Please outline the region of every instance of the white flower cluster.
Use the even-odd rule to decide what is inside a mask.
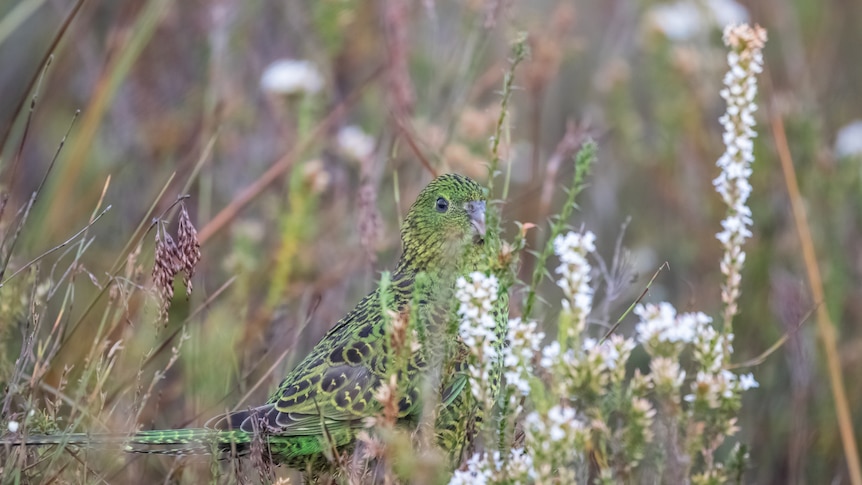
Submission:
[[[569,313],[573,320],[570,330],[575,336],[580,334],[586,327],[586,320],[592,308],[593,294],[593,289],[590,285],[591,275],[591,266],[587,259],[587,255],[595,251],[595,234],[589,231],[582,233],[570,232],[564,235],[557,236],[554,241],[554,250],[561,263],[554,271],[562,277],[557,282],[567,298],[561,302],[565,313]]]
[[[524,421],[526,447],[529,453],[533,455],[533,465],[537,483],[569,483],[574,482],[574,470],[567,468],[581,459],[587,443],[589,431],[585,423],[578,418],[574,409],[565,405],[555,405],[543,414],[535,411],[527,415]]]
[[[685,344],[692,343],[699,332],[713,320],[702,312],[677,315],[675,308],[668,302],[663,302],[658,304],[638,304],[633,311],[642,319],[635,328],[638,340],[653,357],[660,356],[675,358]]]
[[[652,428],[657,411],[649,400],[641,397],[634,397],[631,401],[631,406],[628,418],[628,425],[623,431],[623,435],[627,437],[627,441],[638,443],[650,443],[654,437]],[[645,454],[645,450],[631,450],[630,455],[633,462],[639,461]]]
[[[306,60],[280,59],[270,64],[265,70],[261,78],[261,87],[265,91],[273,94],[287,96],[303,94],[316,94],[323,88],[324,82],[323,76],[315,65],[311,62]]]
[[[719,332],[709,325],[704,325],[698,333],[694,341],[694,357],[696,361],[700,363],[701,368],[708,372],[717,372],[722,369],[729,360],[733,350],[732,344],[734,335],[729,332]]]
[[[531,441],[538,441],[534,438],[539,438],[540,443],[534,443],[542,448],[547,449],[554,443],[559,442],[571,437],[585,429],[584,424],[576,417],[576,413],[573,408],[563,405],[555,405],[544,415],[537,412],[533,412],[528,415],[525,420],[525,425],[528,435],[534,439]]]
[[[676,395],[683,384],[686,376],[686,371],[681,369],[680,364],[674,360],[664,357],[656,357],[651,360],[650,364],[652,381],[657,394],[662,395]]]
[[[701,312],[678,314],[671,304],[664,302],[659,304],[639,304],[634,311],[642,320],[635,327],[638,340],[651,356],[651,376],[654,388],[659,395],[675,395],[682,386],[686,376],[677,359],[686,345],[691,345],[693,358],[698,364],[696,379],[691,383],[692,394],[685,396],[685,401],[706,403],[710,409],[720,408],[726,402],[736,400],[741,392],[759,386],[751,373],[739,376],[726,369],[732,352],[733,333],[719,332],[710,325],[712,319]]]
[[[758,26],[743,25],[729,26],[724,31],[724,43],[732,48],[727,57],[729,69],[724,78],[725,87],[720,93],[727,103],[726,113],[719,119],[724,128],[723,139],[726,149],[716,163],[722,173],[712,182],[728,208],[727,217],[721,222],[723,230],[715,235],[724,247],[724,255],[721,262],[721,270],[727,279],[722,288],[722,298],[725,305],[725,325],[729,325],[732,318],[737,312],[741,271],[746,257],[741,245],[751,236],[751,210],[746,204],[752,188],[748,180],[752,172],[750,165],[754,161],[753,144],[755,120],[753,114],[758,109],[754,101],[757,91],[756,74],[762,71],[762,49],[766,39],[765,31]]]
[[[561,362],[561,346],[558,340],[554,340],[542,349],[542,354],[540,358],[540,363],[541,367],[547,370],[552,370],[557,363]],[[567,351],[565,356],[567,360],[574,359],[574,354],[572,350]]]
[[[714,24],[722,25],[747,21],[749,16],[747,9],[734,0],[680,0],[675,2],[656,4],[649,8],[646,17],[653,27],[660,31],[672,41],[687,41],[708,32]]]
[[[760,386],[751,373],[740,375],[735,374],[727,370],[722,370],[715,373],[700,371],[691,385],[692,394],[685,395],[684,399],[688,402],[704,404],[711,409],[718,409],[728,402],[733,402],[742,392]]]
[[[624,366],[636,344],[633,340],[625,338],[620,335],[615,334],[600,344],[597,339],[587,338],[584,340],[583,347],[588,356],[595,356],[590,360],[598,360],[601,370],[607,370],[612,371]]]
[[[626,363],[637,344],[634,340],[616,334],[600,343],[595,338],[585,338],[580,347],[563,350],[559,341],[555,340],[543,348],[539,361],[540,366],[551,374],[561,396],[572,398],[579,397],[584,392],[602,395],[610,390],[609,383],[618,384],[624,382],[626,371]]]
[[[850,157],[858,157],[862,156],[862,120],[857,119],[845,125],[837,131],[834,147],[835,156],[839,158]]]
[[[355,162],[364,162],[370,158],[374,151],[375,147],[375,142],[374,138],[365,133],[362,129],[354,125],[349,125],[341,128],[336,137],[336,142],[339,150],[345,155]]]
[[[507,340],[509,345],[503,349],[503,362],[507,384],[513,387],[522,395],[527,395],[530,391],[531,361],[539,350],[545,333],[537,330],[537,325],[536,321],[524,322],[519,318],[509,320]]]
[[[456,283],[456,297],[459,302],[458,314],[460,318],[459,333],[464,343],[471,349],[474,359],[470,366],[471,382],[471,390],[477,399],[484,400],[491,397],[485,393],[487,385],[490,381],[493,368],[497,365],[499,358],[495,345],[498,339],[497,330],[497,323],[492,312],[493,306],[498,296],[498,281],[494,275],[488,276],[480,272],[474,272],[466,277],[459,277]]]
[[[512,449],[506,460],[502,459],[499,451],[495,451],[491,457],[489,453],[477,453],[470,457],[466,463],[466,470],[457,470],[450,480],[449,485],[494,485],[498,484],[517,485],[531,483],[534,476],[532,457],[521,448]]]

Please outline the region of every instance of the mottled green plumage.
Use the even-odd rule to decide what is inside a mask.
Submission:
[[[481,186],[460,175],[444,175],[431,182],[420,194],[407,215],[401,230],[403,253],[384,290],[378,288],[361,300],[351,312],[334,325],[308,355],[288,374],[264,405],[214,418],[204,428],[139,432],[123,441],[129,451],[172,454],[247,451],[253,441],[269,444],[263,452],[275,462],[303,468],[308,462],[320,462],[331,446],[350,446],[359,430],[366,428],[366,418],[380,414],[381,406],[374,393],[393,372],[399,384],[398,418],[405,423],[416,423],[422,412],[422,384],[430,382],[440,393],[431,402],[437,403],[438,418],[435,427],[439,444],[457,458],[463,450],[478,416],[462,365],[467,350],[451,332],[454,315],[453,292],[457,276],[488,267],[500,248],[497,234],[485,234],[485,195]],[[397,370],[390,360],[389,316],[383,314],[384,308],[413,315],[410,326],[423,336],[421,344]],[[75,435],[62,437],[44,436],[29,438],[28,443],[82,443],[100,440],[98,436]],[[508,297],[504,294],[498,301],[496,309],[501,334],[505,332]]]

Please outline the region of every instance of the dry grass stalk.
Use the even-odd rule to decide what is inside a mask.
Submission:
[[[183,282],[187,289],[187,295],[191,294],[193,290],[193,286],[191,280],[195,272],[196,267],[201,258],[200,243],[197,237],[197,232],[191,221],[184,204],[181,207],[178,231],[179,253],[180,260],[184,274]]]
[[[167,323],[168,314],[174,294],[173,282],[174,278],[182,268],[179,248],[169,233],[161,227],[161,223],[158,223],[156,232],[154,266],[152,275],[154,284],[160,303],[159,321]]]
[[[200,245],[195,227],[191,222],[184,204],[181,208],[176,242],[169,232],[161,226],[161,221],[157,222],[157,227],[155,239],[155,253],[153,273],[153,282],[159,298],[160,304],[159,321],[167,323],[168,314],[174,295],[173,282],[178,273],[183,272],[183,282],[186,288],[187,298],[193,290],[191,279],[201,258]]]

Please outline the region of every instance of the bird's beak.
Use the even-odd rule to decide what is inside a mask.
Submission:
[[[465,208],[469,216],[472,225],[480,237],[484,238],[486,234],[486,218],[485,220],[486,204],[484,201],[472,201],[467,203]]]

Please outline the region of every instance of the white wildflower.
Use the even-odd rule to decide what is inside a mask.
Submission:
[[[652,381],[656,390],[659,394],[664,394],[675,395],[682,385],[685,379],[686,373],[675,360],[663,357],[658,357],[651,360],[650,364]]]
[[[721,407],[723,402],[734,398],[737,385],[737,376],[728,370],[722,370],[716,373],[700,371],[691,385],[693,393],[686,396],[684,399],[689,402],[699,402],[705,404],[712,409],[717,409]]]
[[[532,458],[532,472],[529,476],[536,483],[575,483],[575,471],[569,467],[583,458],[589,431],[585,424],[577,418],[574,409],[565,405],[556,405],[544,413],[535,411],[527,415],[524,421],[525,437],[525,447]]]
[[[535,476],[532,457],[522,448],[516,448],[511,450],[507,465],[507,478],[514,481],[505,483],[527,483],[527,481]]]
[[[556,364],[560,362],[561,346],[559,341],[555,340],[543,348],[540,360],[540,364],[544,369],[551,370]]]
[[[652,405],[647,399],[639,398],[633,398],[632,403],[632,410],[638,414],[646,417],[651,419],[656,415],[656,411]]]
[[[653,439],[653,433],[652,431],[656,410],[648,399],[638,397],[633,397],[631,403],[631,407],[627,417],[627,424],[620,430],[627,448],[626,453],[631,464],[636,464],[647,455],[647,446]]]
[[[636,345],[634,341],[615,334],[600,344],[596,339],[590,338],[584,339],[583,348],[587,355],[587,360],[596,362],[599,371],[614,371],[621,367],[619,364],[624,364],[621,366],[624,371],[624,365]]]
[[[701,312],[681,314],[677,316],[675,308],[669,303],[663,302],[657,305],[653,304],[638,304],[633,312],[642,319],[635,327],[638,340],[652,356],[657,352],[671,356],[681,350],[682,345],[692,343],[700,330],[711,322],[711,318]],[[661,350],[665,346],[668,350]],[[661,344],[670,344],[669,347]]]
[[[538,330],[536,321],[524,322],[518,318],[509,320],[507,340],[509,345],[503,349],[503,362],[507,384],[514,387],[520,394],[527,395],[530,390],[530,371],[532,359],[539,350],[541,343],[544,338],[544,333]]]
[[[524,452],[524,448],[516,448],[511,450],[506,460],[502,458],[499,451],[482,453],[478,451],[467,460],[464,470],[456,470],[448,485],[487,484],[513,484],[526,483],[534,474],[533,470],[532,457]]]
[[[707,0],[706,4],[714,18],[716,25],[722,26],[732,24],[748,22],[749,18],[749,13],[746,7],[734,0]]]
[[[566,437],[567,433],[567,428],[576,422],[574,409],[567,407],[557,405],[550,409],[547,416],[550,425],[548,434],[552,441],[560,441]]]
[[[535,411],[527,415],[525,419],[525,427],[527,431],[529,441],[535,446],[548,450],[552,444],[572,439],[576,435],[584,432],[585,426],[577,417],[574,409],[564,405],[555,405],[543,414]]]
[[[722,299],[725,305],[724,318],[725,326],[729,328],[732,318],[737,312],[740,276],[745,258],[742,245],[751,235],[751,210],[746,204],[752,188],[748,179],[752,173],[751,164],[754,160],[753,144],[755,120],[753,114],[758,109],[754,101],[757,91],[756,74],[762,71],[762,49],[766,39],[766,31],[758,26],[752,27],[744,24],[727,26],[723,38],[726,45],[731,48],[727,56],[729,69],[724,78],[725,88],[719,92],[727,104],[727,112],[718,119],[724,128],[723,139],[726,149],[716,164],[722,170],[713,183],[728,208],[726,219],[722,223],[722,231],[715,235],[725,249],[720,267],[727,280],[722,286]]]
[[[707,0],[703,2],[697,2],[689,0],[680,0],[680,1],[656,4],[647,11],[647,18],[654,28],[660,31],[669,39],[675,41],[683,41],[690,40],[705,33],[714,25],[724,25],[748,21],[749,14],[746,8],[734,0]]]
[[[492,312],[493,304],[497,299],[498,291],[498,282],[495,276],[487,276],[480,272],[473,272],[467,278],[459,277],[456,283],[456,297],[459,301],[458,314],[460,318],[459,333],[463,341],[473,353],[473,360],[469,368],[472,382],[471,389],[475,397],[486,402],[492,398],[487,392],[487,385],[491,381],[494,368],[498,365],[500,357],[497,351],[497,342],[501,337],[496,333],[500,329]]]
[[[739,376],[739,385],[740,389],[744,391],[750,389],[759,387],[759,384],[754,377],[752,373],[744,374]]]
[[[571,337],[577,337],[586,328],[586,319],[592,309],[593,289],[590,285],[591,266],[587,259],[587,255],[595,251],[595,234],[589,231],[582,233],[570,232],[564,235],[558,235],[553,242],[555,252],[561,263],[554,271],[562,277],[557,282],[567,299],[562,301],[564,311],[572,316],[572,326],[569,330]]]
[[[375,142],[374,138],[365,133],[362,129],[354,125],[349,125],[341,128],[336,137],[336,142],[339,149],[342,153],[354,161],[359,162],[363,162],[370,158],[374,151],[375,147]]]
[[[856,120],[840,128],[837,134],[834,145],[835,156],[840,158],[845,157],[862,156],[862,120]]]
[[[282,59],[273,62],[266,68],[261,78],[261,86],[264,91],[279,95],[317,94],[323,88],[324,82],[323,76],[314,64],[306,60]]]
[[[697,5],[691,2],[685,1],[658,4],[649,9],[647,17],[654,28],[660,31],[668,38],[672,40],[685,40],[693,37],[702,30],[703,21],[702,18],[702,13]]]
[[[450,480],[449,485],[469,485],[473,484],[482,485],[488,484],[491,477],[492,471],[484,454],[476,453],[467,460],[464,470],[456,470]]]
[[[733,339],[733,334],[729,332],[725,333],[719,332],[709,325],[703,325],[697,335],[693,344],[694,350],[693,352],[695,360],[699,362],[703,370],[714,373],[725,367],[729,360],[733,349],[732,345]]]
[[[12,420],[10,420],[7,425],[8,430],[12,433],[16,433],[19,429],[20,424],[16,421]]]
[[[692,393],[684,397],[685,401],[705,404],[713,410],[722,407],[724,403],[739,399],[741,393],[752,388],[759,387],[759,384],[751,374],[738,375],[726,369],[722,369],[717,372],[700,371],[691,385]]]

